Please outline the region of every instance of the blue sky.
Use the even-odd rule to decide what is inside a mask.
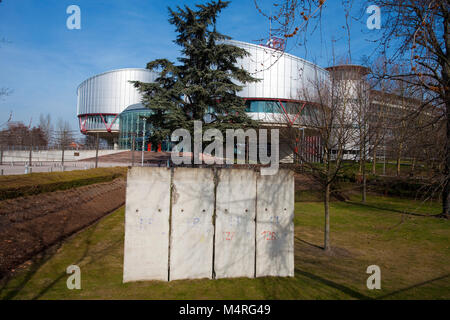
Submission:
[[[146,63],[157,58],[166,58],[174,60],[179,56],[179,49],[173,42],[176,36],[173,26],[168,23],[168,8],[186,4],[192,6],[206,1],[104,0],[3,0],[0,4],[0,39],[6,39],[6,42],[0,42],[0,88],[6,87],[13,90],[12,94],[6,97],[0,98],[0,123],[4,123],[12,110],[14,121],[22,121],[28,124],[32,118],[32,125],[37,125],[40,114],[52,113],[53,124],[60,118],[69,121],[73,129],[78,129],[76,114],[76,88],[85,79],[93,75],[113,69],[131,67],[145,67]],[[315,62],[324,67],[332,63],[332,39],[333,39],[335,55],[339,57],[347,53],[347,41],[343,27],[345,23],[343,11],[338,0],[328,0],[325,5],[320,31],[313,34],[307,44],[307,50],[289,43],[288,52]],[[269,25],[267,19],[258,13],[252,0],[234,0],[219,18],[217,30],[235,39],[249,42],[268,37]],[[367,40],[376,36],[379,31],[375,30],[369,31],[366,26],[366,20],[370,15],[364,15],[362,20],[353,20],[351,30],[353,60],[357,63],[363,55],[371,55],[373,47]],[[67,7],[74,4],[81,8],[81,30],[67,30],[66,21],[69,16],[66,12]],[[268,0],[257,0],[261,7],[269,11],[274,1]],[[359,12],[361,3],[356,0],[358,8],[353,11],[356,16]]]

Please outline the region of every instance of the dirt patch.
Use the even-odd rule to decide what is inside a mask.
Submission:
[[[0,201],[0,279],[17,266],[23,263],[42,251],[70,235],[80,230],[123,205],[125,201],[125,189],[126,183],[122,177],[113,181],[85,186],[64,191],[60,191]]]
[[[312,177],[305,174],[295,174],[295,190],[298,191],[321,191],[321,186]]]

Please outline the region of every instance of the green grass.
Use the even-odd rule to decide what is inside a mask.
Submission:
[[[380,209],[384,209],[388,211],[395,211],[412,214],[413,215],[427,215],[425,216],[437,215],[441,213],[442,209],[440,201],[436,200],[430,200],[424,201],[411,199],[407,200],[398,197],[388,196],[373,195],[369,194],[366,198],[366,206]],[[350,202],[357,204],[361,199],[361,194],[352,194],[350,197]]]
[[[61,172],[45,173],[35,173],[24,175],[16,175],[0,176],[0,200],[15,198],[17,197],[61,190],[65,190],[86,185],[109,181],[121,176],[125,176],[127,171],[127,167],[115,167],[113,168],[102,168]]]
[[[384,165],[383,160],[378,159],[375,166],[375,170],[377,175],[381,175],[385,173],[389,176],[397,176],[397,167],[396,160],[386,160],[386,166]],[[406,160],[401,160],[400,165],[400,173],[403,177],[409,175],[412,171],[412,161]],[[424,163],[417,163],[415,167],[414,173],[427,176],[430,172],[430,168]],[[346,162],[344,171],[347,173],[359,173],[359,162]],[[373,163],[370,161],[366,161],[366,171],[368,174],[372,174],[373,167]]]
[[[332,254],[325,254],[321,248],[323,237],[323,211],[321,203],[296,203],[295,216],[295,278],[226,279],[214,280],[181,280],[169,282],[148,281],[122,284],[124,221],[124,208],[120,209],[67,241],[44,256],[38,257],[35,262],[17,271],[12,280],[0,288],[0,298],[7,299],[374,299],[450,299],[450,222],[442,219],[405,215],[388,210],[341,202],[333,202],[331,214],[331,238],[333,249]],[[82,272],[82,290],[67,290],[66,285],[67,275],[64,270],[71,264],[79,265]],[[366,286],[367,267],[374,264],[381,266],[382,290],[369,291]],[[392,206],[405,210],[411,208],[410,200],[370,197],[369,202],[377,206]],[[438,211],[438,204],[429,207],[426,211]]]

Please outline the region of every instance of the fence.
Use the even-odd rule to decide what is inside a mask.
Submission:
[[[186,168],[132,167],[128,172],[126,200],[124,262],[123,281],[158,280],[167,281],[181,279],[280,276],[294,276],[293,223],[294,207],[294,177],[291,171],[282,169],[274,176],[261,176],[255,171],[250,169]]]
[[[73,161],[77,161],[96,157],[96,150],[64,150],[64,158],[63,155],[63,151],[59,149],[54,150],[43,150],[28,152],[30,151],[11,150],[7,151],[7,150],[2,151],[0,155],[0,164],[6,163],[7,164],[12,162],[15,163],[24,163],[37,162],[48,162]],[[124,150],[99,150],[99,156],[117,153]]]

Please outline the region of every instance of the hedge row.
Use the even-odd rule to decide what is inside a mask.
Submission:
[[[9,176],[0,177],[0,200],[10,199],[25,196],[70,189],[87,185],[111,181],[115,179],[126,175],[126,168],[101,168],[81,171],[73,171],[58,173],[35,173],[27,175]]]
[[[428,192],[432,189],[436,189],[436,186],[432,185],[426,180],[403,177],[385,177],[375,176],[371,174],[367,174],[367,184],[371,191],[378,193],[391,196],[395,196],[407,198],[415,198]],[[361,183],[361,177],[358,178],[356,174],[346,173],[338,178],[339,182]]]

